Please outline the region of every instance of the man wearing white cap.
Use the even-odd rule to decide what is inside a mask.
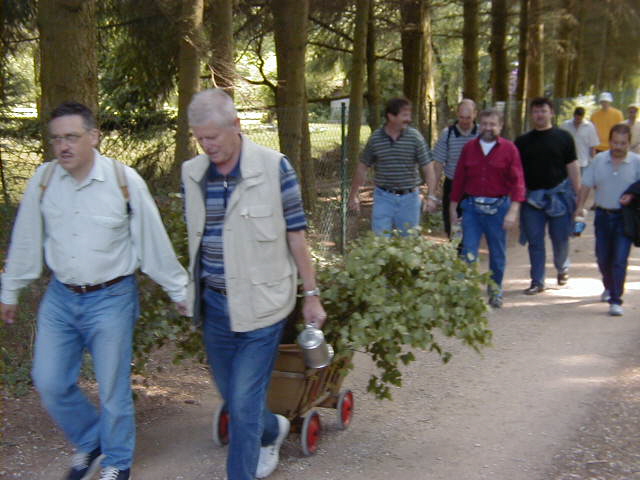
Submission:
[[[628,106],[628,119],[624,123],[630,127],[631,131],[631,136],[630,151],[636,153],[640,153],[640,122],[637,117],[639,104],[633,103]]]
[[[600,95],[598,100],[602,108],[592,114],[591,121],[596,127],[601,142],[596,148],[596,152],[600,152],[609,150],[609,132],[613,126],[624,121],[623,113],[610,105],[613,101],[613,95],[609,92],[602,92]]]

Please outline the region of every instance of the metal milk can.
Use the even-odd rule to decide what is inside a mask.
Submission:
[[[327,344],[322,331],[311,324],[307,324],[304,330],[297,336],[297,342],[303,353],[305,364],[310,368],[322,368],[330,364],[334,354],[332,346]]]

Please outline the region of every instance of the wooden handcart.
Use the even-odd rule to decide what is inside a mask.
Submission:
[[[322,428],[318,408],[332,408],[337,410],[337,424],[340,429],[346,429],[352,420],[354,405],[354,396],[351,390],[341,390],[344,377],[343,367],[351,360],[352,355],[345,356],[323,368],[311,369],[306,367],[302,352],[297,344],[281,344],[268,391],[268,407],[275,413],[283,415],[291,421],[291,431],[300,433],[300,444],[305,455],[313,455],[317,450]],[[221,404],[214,414],[213,425],[213,442],[220,447],[228,443],[229,425],[229,415]]]

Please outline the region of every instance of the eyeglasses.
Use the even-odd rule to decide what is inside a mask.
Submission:
[[[50,136],[48,140],[50,144],[54,145],[58,145],[64,142],[72,145],[77,143],[81,137],[85,135],[87,131],[79,134],[78,133],[74,133],[63,135],[56,135]]]

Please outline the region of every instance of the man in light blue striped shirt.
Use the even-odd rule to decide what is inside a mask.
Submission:
[[[432,166],[436,183],[438,183],[444,169],[445,178],[443,183],[442,206],[442,212],[445,229],[447,236],[451,236],[451,226],[449,214],[450,197],[452,182],[462,150],[466,143],[478,136],[478,130],[475,121],[477,113],[475,102],[470,99],[463,99],[458,105],[456,122],[443,130],[434,148]]]

